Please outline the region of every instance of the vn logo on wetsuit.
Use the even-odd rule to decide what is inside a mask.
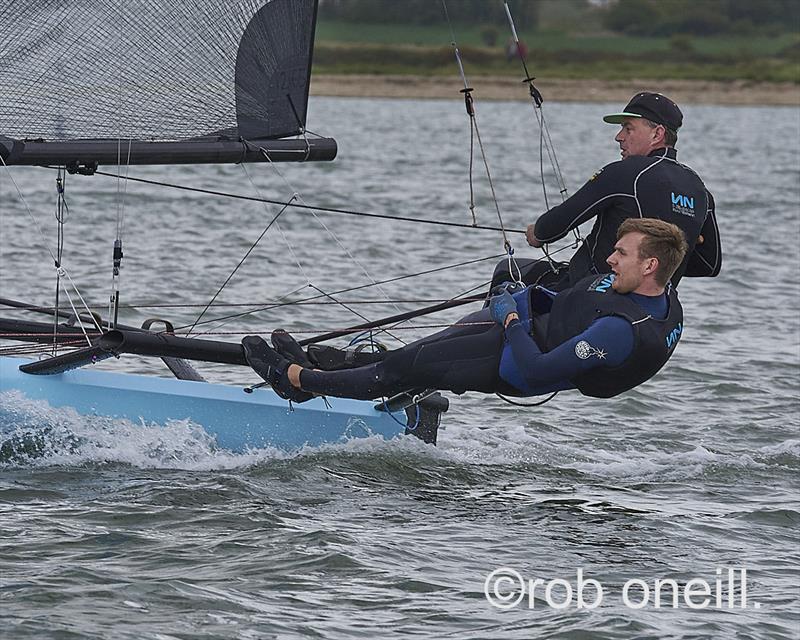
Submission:
[[[691,197],[684,195],[671,192],[672,208],[672,212],[692,217],[695,215],[694,208],[694,197]]]
[[[682,323],[678,323],[674,329],[667,335],[666,339],[666,343],[667,349],[672,349],[677,343],[681,336],[682,332]]]
[[[604,293],[608,292],[611,288],[615,279],[615,274],[608,274],[593,281],[589,288],[590,292],[593,290],[599,292]]]

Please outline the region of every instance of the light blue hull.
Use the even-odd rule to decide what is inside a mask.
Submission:
[[[172,420],[188,419],[202,426],[220,447],[234,451],[269,446],[291,450],[307,445],[313,446],[338,442],[351,438],[375,435],[391,438],[404,432],[405,413],[396,414],[397,422],[391,415],[374,409],[372,402],[333,398],[329,398],[330,408],[319,397],[290,409],[287,401],[280,399],[271,389],[257,389],[251,394],[245,393],[241,387],[87,369],[79,369],[56,375],[31,375],[20,372],[18,367],[30,360],[0,356],[0,393],[16,389],[29,398],[45,400],[53,407],[70,407],[84,415],[96,415],[162,424]]]

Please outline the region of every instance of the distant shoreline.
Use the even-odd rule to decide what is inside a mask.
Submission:
[[[633,93],[643,89],[656,90],[669,96],[680,104],[792,106],[800,107],[800,85],[791,83],[756,83],[749,81],[728,82],[697,80],[632,80],[626,81],[558,79],[542,79],[535,82],[546,101],[567,102],[602,102],[625,103]],[[411,98],[416,99],[457,98],[463,86],[457,76],[381,75],[321,74],[312,76],[310,93],[319,96]],[[519,80],[511,77],[489,76],[475,76],[470,79],[476,100],[529,100],[528,92]]]

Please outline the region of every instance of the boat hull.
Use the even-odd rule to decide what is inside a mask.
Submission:
[[[91,369],[79,369],[53,375],[33,375],[20,372],[19,367],[31,360],[0,356],[0,393],[17,390],[30,399],[45,400],[53,407],[70,407],[83,415],[96,415],[164,425],[173,420],[189,420],[201,426],[224,450],[241,451],[251,448],[272,447],[289,450],[375,435],[388,439],[404,433],[405,415],[402,411],[394,416],[375,409],[372,402],[333,398],[328,398],[329,408],[320,397],[289,409],[288,402],[280,398],[270,389],[257,389],[248,394],[240,387]]]

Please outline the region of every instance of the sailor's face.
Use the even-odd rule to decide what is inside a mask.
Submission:
[[[613,253],[608,257],[607,262],[616,276],[612,286],[614,290],[621,294],[629,293],[638,289],[642,282],[649,263],[652,258],[640,259],[639,249],[640,243],[645,235],[639,232],[630,232],[621,237],[615,245]]]
[[[645,156],[658,146],[656,142],[661,124],[653,128],[644,118],[626,118],[622,124],[620,130],[614,140],[619,143],[621,155],[623,159],[631,156]]]

